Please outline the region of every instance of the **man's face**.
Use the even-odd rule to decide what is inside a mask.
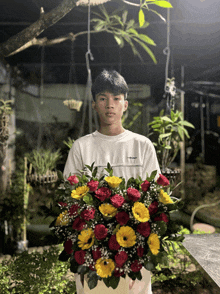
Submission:
[[[128,101],[124,99],[124,94],[114,94],[107,91],[105,91],[96,95],[96,102],[93,102],[93,107],[97,112],[99,116],[100,120],[100,122],[106,124],[104,125],[109,125],[119,123],[121,123],[121,119],[124,111],[126,111],[128,106]]]

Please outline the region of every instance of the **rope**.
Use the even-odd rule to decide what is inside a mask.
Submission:
[[[165,81],[164,90],[166,93],[166,85],[168,77],[169,66],[170,56],[170,8],[168,8],[167,11],[167,46],[163,51],[163,53],[167,56],[166,60],[165,75]]]
[[[40,104],[43,104],[44,103],[43,100],[44,83],[44,63],[45,51],[45,47],[43,44],[41,52],[41,77],[40,92]]]

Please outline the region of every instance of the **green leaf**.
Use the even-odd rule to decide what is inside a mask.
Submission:
[[[194,125],[187,121],[181,121],[180,123],[185,126],[193,128],[195,128]]]
[[[127,23],[127,27],[126,28],[127,30],[133,27],[135,23],[135,21],[136,20],[132,19],[128,21],[130,22]]]
[[[157,221],[155,222],[156,226],[156,230],[157,230],[159,235],[161,236],[164,235],[167,230],[167,226],[165,222],[163,221]]]
[[[156,44],[155,43],[151,38],[144,34],[139,34],[139,38],[143,41],[151,45],[155,46]]]
[[[133,34],[137,36],[139,36],[138,32],[134,29],[132,28],[131,27],[128,31],[128,32]]]
[[[155,267],[153,263],[151,262],[147,262],[143,265],[145,265],[145,267],[148,271],[152,271]]]
[[[144,25],[145,21],[145,17],[144,13],[142,9],[140,9],[139,12],[139,26],[142,27]]]
[[[114,37],[116,41],[120,48],[122,48],[124,45],[123,37],[122,39],[120,36],[114,35]]]
[[[127,19],[128,12],[126,9],[122,14],[122,19],[123,23],[126,23]]]
[[[119,283],[120,279],[120,277],[111,276],[109,279],[109,286],[113,288],[114,289],[116,289]]]
[[[134,38],[136,42],[137,42],[141,45],[151,58],[154,62],[156,65],[157,63],[156,59],[152,51],[151,50],[146,44],[139,40],[135,38]]]
[[[152,3],[149,4],[152,4],[157,5],[157,6],[165,8],[173,8],[173,7],[170,2],[166,1],[165,1],[160,0],[156,1]]]
[[[97,172],[98,168],[99,167],[95,167],[94,171],[92,173],[92,177],[96,177]]]
[[[93,204],[93,198],[91,194],[86,194],[83,198],[83,200],[85,203],[90,205]]]
[[[171,136],[172,133],[171,132],[169,133],[161,134],[159,135],[159,139],[161,139]]]
[[[57,173],[59,180],[64,180],[63,175],[63,173],[59,170],[58,169]]]
[[[162,116],[161,119],[162,120],[167,121],[172,123],[173,122],[171,118],[170,120],[170,118],[166,116]]]
[[[88,280],[88,286],[90,289],[90,290],[95,288],[96,287],[98,282],[98,278],[97,274],[95,275],[90,276],[90,278]]]

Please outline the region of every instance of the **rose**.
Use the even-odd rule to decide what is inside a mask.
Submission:
[[[91,181],[87,183],[87,185],[89,188],[91,192],[93,192],[97,190],[99,183],[98,181],[91,180]]]
[[[77,204],[75,204],[71,206],[69,210],[69,216],[72,216],[77,213],[77,210],[81,207]]]
[[[108,231],[108,230],[103,224],[99,224],[95,226],[94,232],[96,239],[101,240],[105,239],[107,235]]]
[[[112,235],[109,240],[108,243],[109,249],[112,250],[119,250],[120,246],[116,239],[116,235]]]
[[[72,228],[76,230],[81,231],[83,228],[85,224],[86,226],[86,222],[83,220],[79,218],[81,217],[77,217],[73,223]]]
[[[151,230],[149,222],[145,222],[138,224],[137,228],[137,232],[139,232],[142,236],[147,237],[150,235]]]
[[[163,175],[161,174],[159,174],[159,178],[157,179],[157,183],[160,185],[164,186],[168,186],[170,184],[168,179]]]
[[[139,191],[137,189],[129,187],[127,190],[127,194],[129,199],[133,201],[137,201],[140,197],[141,195]]]
[[[155,217],[154,220],[155,221],[163,221],[167,223],[169,221],[167,215],[165,213],[161,213],[160,215]]]
[[[142,191],[146,192],[149,188],[150,186],[150,182],[146,180],[141,184],[141,187]]]
[[[128,258],[128,254],[124,251],[120,251],[122,252],[118,252],[115,256],[115,261],[117,266],[121,268],[127,260]]]
[[[150,215],[155,214],[158,210],[158,203],[159,202],[156,201],[152,202],[148,208]]]
[[[95,192],[95,196],[100,200],[103,201],[108,198],[109,198],[111,194],[111,190],[109,188],[105,187],[102,187]]]
[[[85,262],[85,256],[86,252],[83,250],[79,250],[81,251],[77,251],[74,253],[74,257],[77,263],[81,265]]]
[[[66,207],[67,205],[67,203],[63,202],[58,202],[58,204],[62,207]]]
[[[119,277],[123,275],[124,275],[124,271],[121,272],[119,269],[115,269],[113,274],[115,277]]]
[[[110,198],[112,205],[116,207],[117,208],[121,207],[125,201],[124,197],[118,194],[116,194]]]
[[[93,259],[96,260],[100,258],[101,258],[101,252],[99,246],[96,250],[92,250]]]
[[[116,217],[117,222],[121,225],[126,225],[129,219],[129,216],[126,212],[122,211],[120,212],[118,212],[115,217]]]
[[[137,253],[139,257],[142,257],[144,253],[144,248],[142,247],[138,247],[137,249]]]
[[[64,245],[64,248],[67,254],[71,254],[73,252],[72,245],[73,245],[71,240],[67,240]]]
[[[141,270],[142,266],[143,265],[139,263],[138,260],[135,260],[131,265],[131,267],[130,267],[133,272],[139,272]]]
[[[83,219],[87,221],[91,220],[89,219],[94,219],[95,211],[95,209],[93,208],[89,209],[86,209],[82,211],[80,215],[82,218]]]
[[[79,181],[79,180],[76,175],[72,175],[74,176],[71,176],[67,179],[71,185],[77,184]]]

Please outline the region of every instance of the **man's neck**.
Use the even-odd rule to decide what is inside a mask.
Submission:
[[[124,132],[125,130],[122,126],[118,127],[117,125],[117,127],[113,126],[101,126],[99,130],[98,130],[101,134],[109,136],[115,136],[120,134]]]

